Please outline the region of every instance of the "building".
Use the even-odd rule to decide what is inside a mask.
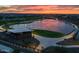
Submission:
[[[0,44],[0,52],[3,52],[10,53],[14,51],[14,49],[10,47],[6,46],[2,44]]]
[[[8,32],[9,33],[14,35],[16,39],[22,39],[20,40],[25,39],[32,39],[32,30],[26,27],[25,24],[17,24],[19,25],[15,25],[9,26],[13,29],[9,29]]]

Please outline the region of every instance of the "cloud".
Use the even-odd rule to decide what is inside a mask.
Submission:
[[[53,14],[58,13],[66,13],[64,14],[70,13],[71,14],[76,13],[74,14],[79,13],[79,5],[14,5],[12,6],[0,6],[0,12],[3,13],[3,12],[6,13],[13,13],[11,12],[16,13],[29,13],[42,14],[42,13],[47,14],[51,14],[49,13]]]

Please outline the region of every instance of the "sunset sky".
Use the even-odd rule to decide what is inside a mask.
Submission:
[[[2,6],[1,4],[0,9],[0,13],[23,13],[36,14],[79,14],[79,6],[77,5],[15,5],[9,6],[11,5],[6,5]]]

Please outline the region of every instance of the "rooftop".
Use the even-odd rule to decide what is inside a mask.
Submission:
[[[31,32],[33,30],[29,28],[28,27],[26,24],[15,24],[17,25],[12,25],[9,27],[13,29],[9,29],[8,32],[18,33],[25,32]]]
[[[11,52],[15,51],[11,48],[4,45],[0,44],[0,51]]]

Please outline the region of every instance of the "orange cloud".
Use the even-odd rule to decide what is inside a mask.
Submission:
[[[19,13],[23,13],[36,14],[79,14],[79,6],[77,5],[78,6],[67,5],[69,6],[61,5],[17,5],[19,6],[13,5],[15,6],[11,6],[7,8],[9,9],[1,10],[0,11],[3,12],[5,11],[7,13],[12,13],[10,12]]]

